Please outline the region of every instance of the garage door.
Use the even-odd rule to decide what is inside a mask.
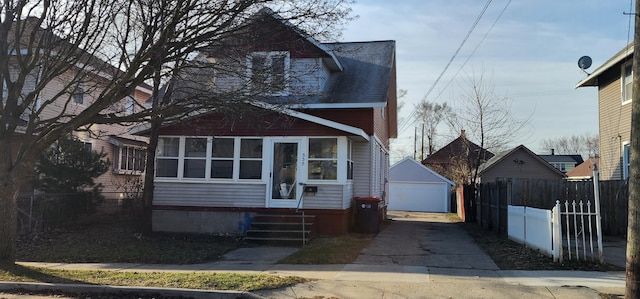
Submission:
[[[447,185],[443,184],[406,183],[404,182],[391,182],[389,185],[389,210],[419,211],[428,212],[449,212],[448,208],[449,204]]]

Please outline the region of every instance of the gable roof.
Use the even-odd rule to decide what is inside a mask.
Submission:
[[[571,163],[575,163],[575,165],[577,165],[584,162],[584,161],[581,155],[560,155],[553,154],[549,155],[537,155],[546,161],[550,163],[560,163],[564,162]]]
[[[562,172],[534,153],[525,146],[524,145],[520,145],[509,151],[504,151],[495,155],[490,159],[484,163],[480,165],[479,170],[480,175],[484,172],[486,172],[507,159],[510,155],[520,150],[524,151],[528,155],[533,159],[539,162],[542,166],[549,168],[553,172],[557,174],[562,177],[566,177],[566,175]]]
[[[463,132],[460,136],[434,153],[430,155],[422,161],[422,164],[448,164],[451,160],[452,157],[466,156],[467,152],[467,146],[470,154],[469,154],[471,161],[476,161],[477,156],[481,156],[481,161],[485,161],[494,156],[494,154],[474,143],[468,140]]]
[[[580,164],[566,173],[567,177],[570,178],[582,178],[586,179],[591,177],[594,171],[593,166],[594,162],[597,166],[599,163],[599,158],[593,158],[593,160],[589,159]]]
[[[600,75],[612,67],[633,55],[634,49],[633,43],[631,43],[625,47],[608,60],[603,64],[597,68],[590,74],[585,78],[576,84],[575,88],[590,86],[598,86],[598,79]]]
[[[430,182],[439,183],[443,182],[451,185],[455,185],[455,183],[444,177],[426,166],[421,164],[411,157],[407,157],[391,166],[389,172],[389,178],[391,182]]]

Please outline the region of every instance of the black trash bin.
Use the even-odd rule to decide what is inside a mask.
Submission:
[[[361,233],[378,233],[380,225],[379,206],[380,199],[372,197],[355,197],[356,212],[355,227],[355,231]]]

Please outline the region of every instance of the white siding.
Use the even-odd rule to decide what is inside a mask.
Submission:
[[[319,93],[321,90],[322,77],[323,73],[321,68],[322,63],[319,58],[306,58],[304,59],[291,59],[290,80],[290,92],[297,94],[310,94]]]
[[[334,209],[336,210],[343,209],[344,203],[343,197],[345,186],[341,185],[317,185],[318,189],[318,192],[314,194],[312,193],[308,193],[304,195],[303,203],[303,207],[309,209]]]
[[[366,197],[370,196],[371,167],[371,154],[370,143],[364,142],[354,142],[352,151],[353,151],[354,168],[353,183],[353,195],[359,197]]]
[[[166,182],[156,182],[154,193],[154,205],[196,206],[211,207],[265,207],[265,199],[266,185],[260,184],[214,184],[192,183]]]

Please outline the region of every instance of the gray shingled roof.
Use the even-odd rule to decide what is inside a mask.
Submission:
[[[301,105],[307,108],[315,108],[330,105],[341,104],[348,107],[378,107],[386,105],[394,69],[395,55],[395,41],[370,41],[364,42],[328,43],[322,44],[331,50],[344,69],[344,70],[331,73],[324,89],[321,94],[309,96],[296,95],[269,97],[264,99],[267,103],[282,104],[289,104],[294,107]]]

